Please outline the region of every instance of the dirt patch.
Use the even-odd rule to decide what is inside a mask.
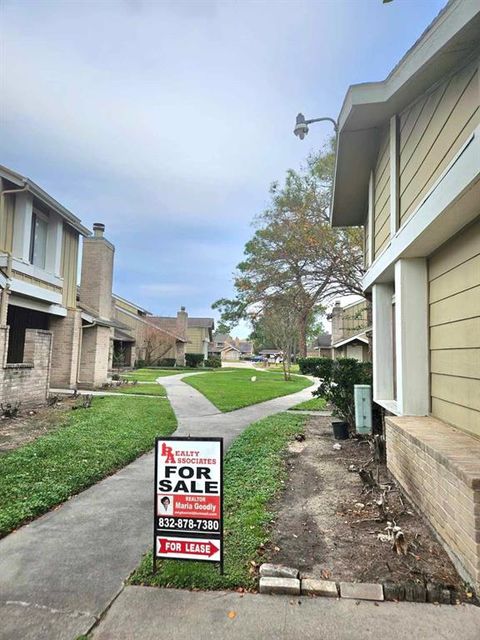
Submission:
[[[272,533],[272,541],[268,553],[272,561],[298,567],[304,576],[321,577],[338,581],[373,582],[392,581],[402,583],[413,580],[441,583],[462,591],[463,583],[450,560],[424,520],[416,512],[398,488],[384,465],[380,466],[378,478],[380,485],[387,487],[386,500],[386,519],[381,519],[376,500],[382,492],[374,491],[369,493],[357,472],[349,472],[350,465],[360,468],[373,457],[368,442],[354,439],[341,442],[342,450],[335,451],[330,418],[311,418],[306,428],[305,442],[293,442],[287,456],[289,479],[275,506],[276,518]],[[393,551],[391,543],[379,541],[378,534],[385,533],[388,519],[401,527],[408,543],[408,555],[399,555]],[[370,465],[376,478],[377,474],[376,465]]]
[[[28,411],[20,411],[18,416],[14,418],[0,418],[0,455],[31,442],[44,435],[59,428],[64,424],[65,414],[70,411],[73,405],[78,404],[78,400],[68,398],[64,398],[53,406],[44,406]]]

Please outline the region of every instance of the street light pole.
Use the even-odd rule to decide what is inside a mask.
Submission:
[[[314,123],[324,121],[328,121],[332,123],[336,134],[338,133],[338,125],[336,121],[332,118],[328,117],[324,117],[306,120],[303,114],[299,113],[296,118],[296,124],[294,130],[294,134],[302,140],[308,133],[309,129],[308,125]]]

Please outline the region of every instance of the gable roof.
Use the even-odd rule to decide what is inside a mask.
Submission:
[[[330,334],[321,334],[316,338],[315,342],[315,346],[320,347],[331,347],[332,339],[332,335]]]
[[[152,316],[148,316],[143,320],[161,330],[167,334],[173,337],[182,342],[188,342],[186,336],[180,334],[177,329],[176,322],[176,318]]]
[[[358,84],[349,87],[338,120],[337,148],[331,219],[332,226],[362,225],[365,218],[369,176],[377,154],[381,128],[387,124],[392,116],[399,113],[430,87],[453,71],[479,48],[480,40],[480,3],[476,0],[451,0],[383,81]]]
[[[114,293],[112,293],[112,298],[119,301],[123,302],[131,306],[136,308],[139,311],[147,315],[151,315],[151,312],[141,307],[135,303],[130,300],[128,300]]]
[[[23,188],[60,216],[73,228],[82,236],[91,236],[91,231],[82,225],[80,219],[62,205],[34,182],[28,178],[19,174],[0,164],[0,177],[5,179],[13,183],[19,188]]]
[[[214,329],[214,319],[212,318],[192,317],[188,317],[188,327],[195,328],[193,327],[202,328]]]

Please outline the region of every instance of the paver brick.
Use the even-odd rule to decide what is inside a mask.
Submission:
[[[314,579],[306,578],[301,580],[301,588],[302,594],[311,595],[316,595],[326,597],[338,597],[338,592],[336,583],[333,581]]]
[[[261,577],[259,585],[259,592],[263,594],[277,594],[300,595],[300,580],[291,578]]]
[[[298,569],[279,564],[263,563],[260,568],[260,576],[263,577],[291,578],[296,579],[299,573]]]
[[[356,599],[361,600],[366,600],[383,601],[384,599],[383,588],[381,584],[375,583],[352,583],[342,582],[340,585],[340,594],[342,598]]]

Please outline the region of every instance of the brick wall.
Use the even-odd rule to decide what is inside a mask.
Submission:
[[[83,239],[80,298],[81,303],[100,317],[107,319],[111,318],[112,308],[112,287],[114,252],[114,246],[103,237],[103,232],[96,231],[94,236]]]
[[[111,357],[111,341],[112,331],[110,327],[101,326],[96,326],[85,328],[82,333],[83,336],[81,350],[80,373],[78,384],[79,387],[89,388],[98,387],[104,384],[107,380]]]
[[[480,440],[432,417],[386,417],[387,464],[391,472],[413,502],[425,516],[441,540],[462,576],[480,590]]]
[[[76,386],[78,362],[81,319],[79,310],[68,310],[67,317],[51,317],[50,322],[50,329],[53,335],[52,357],[51,382],[51,387],[64,387],[71,388]]]
[[[0,402],[5,403],[21,402],[23,407],[34,406],[45,402],[48,394],[52,346],[52,334],[48,331],[36,329],[27,329],[25,333],[24,364],[7,364],[7,356],[9,332],[9,326],[0,327]]]

